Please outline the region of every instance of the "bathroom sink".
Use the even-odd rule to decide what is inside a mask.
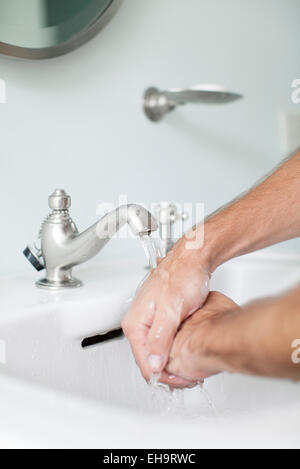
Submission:
[[[293,382],[227,374],[221,375],[206,380],[204,391],[199,388],[183,391],[184,403],[172,402],[167,412],[165,394],[154,394],[141,377],[126,339],[120,336],[82,348],[83,340],[118,329],[137,286],[147,272],[142,260],[125,259],[121,261],[99,262],[77,268],[85,285],[81,288],[57,292],[38,289],[34,284],[34,275],[26,273],[0,279],[0,446],[43,447],[171,447],[175,448],[202,447],[299,447],[300,385]],[[231,261],[217,270],[212,279],[211,288],[227,294],[240,304],[261,296],[276,294],[300,282],[300,257],[263,252]]]

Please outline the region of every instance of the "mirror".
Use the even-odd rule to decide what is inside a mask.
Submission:
[[[0,53],[11,56],[34,59],[52,58],[74,50],[93,37],[102,29],[118,10],[122,0],[0,0]]]

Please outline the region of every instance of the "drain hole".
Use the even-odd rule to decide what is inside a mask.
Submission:
[[[97,335],[92,337],[85,338],[81,343],[81,345],[83,348],[97,344],[107,341],[115,339],[123,336],[123,332],[121,328],[120,328],[101,335]]]

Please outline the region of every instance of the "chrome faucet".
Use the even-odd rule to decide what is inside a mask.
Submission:
[[[174,237],[174,226],[177,221],[185,222],[188,218],[188,212],[181,212],[175,204],[171,202],[165,201],[166,202],[161,202],[154,207],[154,213],[159,225],[159,233],[161,241],[163,251],[165,255],[171,250],[175,242]],[[182,236],[182,232],[180,236]]]
[[[71,198],[64,190],[58,189],[49,196],[49,206],[52,211],[43,223],[39,235],[41,244],[40,248],[26,247],[23,253],[38,271],[46,269],[46,277],[39,280],[36,285],[43,288],[79,287],[83,283],[72,276],[72,268],[94,257],[108,242],[113,236],[127,222],[134,234],[142,236],[157,230],[157,224],[155,218],[143,206],[132,204],[124,205],[104,215],[99,221],[80,234],[69,213],[69,208],[71,204]]]

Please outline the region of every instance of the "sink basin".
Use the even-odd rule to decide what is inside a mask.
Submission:
[[[160,406],[154,401],[150,388],[141,377],[126,339],[121,337],[83,348],[82,340],[118,328],[137,286],[146,273],[143,261],[124,260],[88,264],[77,269],[85,286],[79,289],[53,292],[36,289],[34,275],[26,273],[0,278],[0,446],[9,447],[159,447],[185,448],[192,447],[299,447],[300,385],[292,382],[237,375],[223,374],[206,380],[205,393],[198,388],[184,391],[180,408],[174,404],[167,414],[164,400]],[[213,277],[211,287],[228,295],[241,305],[257,297],[276,294],[300,282],[300,257],[261,253],[234,260],[219,268]]]

